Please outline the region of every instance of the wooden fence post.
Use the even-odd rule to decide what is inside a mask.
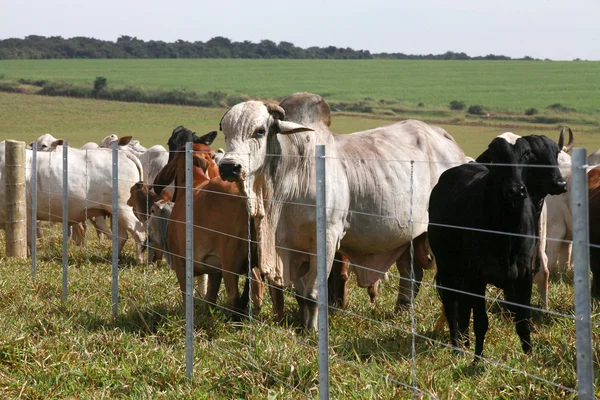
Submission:
[[[27,224],[26,201],[26,168],[25,142],[12,140],[6,140],[5,145],[5,169],[6,179],[5,183],[7,216],[6,231],[6,257],[27,258]]]

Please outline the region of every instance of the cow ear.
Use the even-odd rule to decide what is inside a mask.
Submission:
[[[277,120],[276,133],[287,134],[302,132],[307,131],[314,131],[314,129],[295,123],[294,122]]]
[[[492,156],[491,151],[490,149],[486,149],[481,155],[477,157],[475,161],[478,163],[482,163],[487,164],[492,163]]]
[[[208,133],[199,137],[194,137],[193,143],[197,144],[204,144],[208,146],[210,146],[216,137],[217,135],[217,131],[212,131]]]
[[[284,120],[285,118],[285,111],[281,106],[273,104],[267,103],[265,103],[267,110],[272,117],[279,120]]]
[[[65,140],[59,139],[51,143],[51,148],[55,148],[59,146],[62,146]]]
[[[118,145],[120,146],[124,146],[128,144],[132,140],[132,136],[127,136],[120,138],[118,141]]]

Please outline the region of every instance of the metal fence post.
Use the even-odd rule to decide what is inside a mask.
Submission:
[[[185,178],[186,213],[186,296],[185,300],[186,312],[186,378],[191,380],[193,371],[193,339],[194,317],[194,295],[193,291],[194,287],[193,260],[193,167],[192,163],[193,159],[192,146],[192,142],[187,142],[185,149],[186,175]]]
[[[36,273],[37,242],[37,142],[33,142],[32,147],[31,183],[31,198],[32,196],[31,205],[31,247],[32,269],[32,279],[35,279]]]
[[[68,289],[68,244],[69,230],[68,207],[68,142],[64,140],[63,145],[63,205],[62,209],[63,223],[62,260],[63,267],[62,296],[62,300],[64,303],[67,299]]]
[[[112,231],[112,314],[113,318],[116,318],[118,314],[118,268],[119,246],[119,242],[118,203],[118,142],[113,142],[112,145],[112,219],[111,223]]]
[[[590,287],[589,278],[589,221],[588,198],[588,181],[586,167],[586,148],[575,148],[572,154],[571,205],[573,221],[573,250],[574,272],[574,283],[576,322],[576,336],[578,389],[579,399],[594,399],[594,390],[593,361],[591,329]]]
[[[319,359],[319,396],[321,400],[329,399],[329,364],[328,341],[328,297],[327,252],[326,229],[326,194],[325,145],[316,145],[316,212],[317,234],[317,268],[318,290],[318,337]]]

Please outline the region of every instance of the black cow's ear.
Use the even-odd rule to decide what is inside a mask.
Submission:
[[[197,144],[204,144],[208,146],[210,146],[216,137],[217,135],[217,131],[212,131],[208,133],[199,137],[194,137],[194,141],[193,142]]]
[[[490,149],[486,149],[480,156],[479,155],[475,161],[478,163],[482,163],[487,164],[492,163],[492,156],[491,151]]]

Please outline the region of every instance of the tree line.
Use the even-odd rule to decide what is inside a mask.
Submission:
[[[466,53],[449,51],[443,54],[418,55],[399,53],[371,53],[367,50],[357,50],[332,46],[300,48],[289,42],[283,41],[276,43],[270,40],[261,40],[258,44],[248,41],[236,42],[221,36],[215,37],[205,42],[199,41],[192,42],[180,40],[174,42],[154,41],[146,41],[130,36],[120,36],[115,42],[85,37],[75,37],[66,39],[59,36],[48,37],[35,35],[30,35],[23,39],[15,38],[0,40],[0,59],[67,59],[71,58],[86,59],[154,58],[231,58],[254,59],[411,59],[434,60],[511,60],[511,57],[490,54],[485,56],[470,57]],[[520,59],[533,60],[530,56]]]

